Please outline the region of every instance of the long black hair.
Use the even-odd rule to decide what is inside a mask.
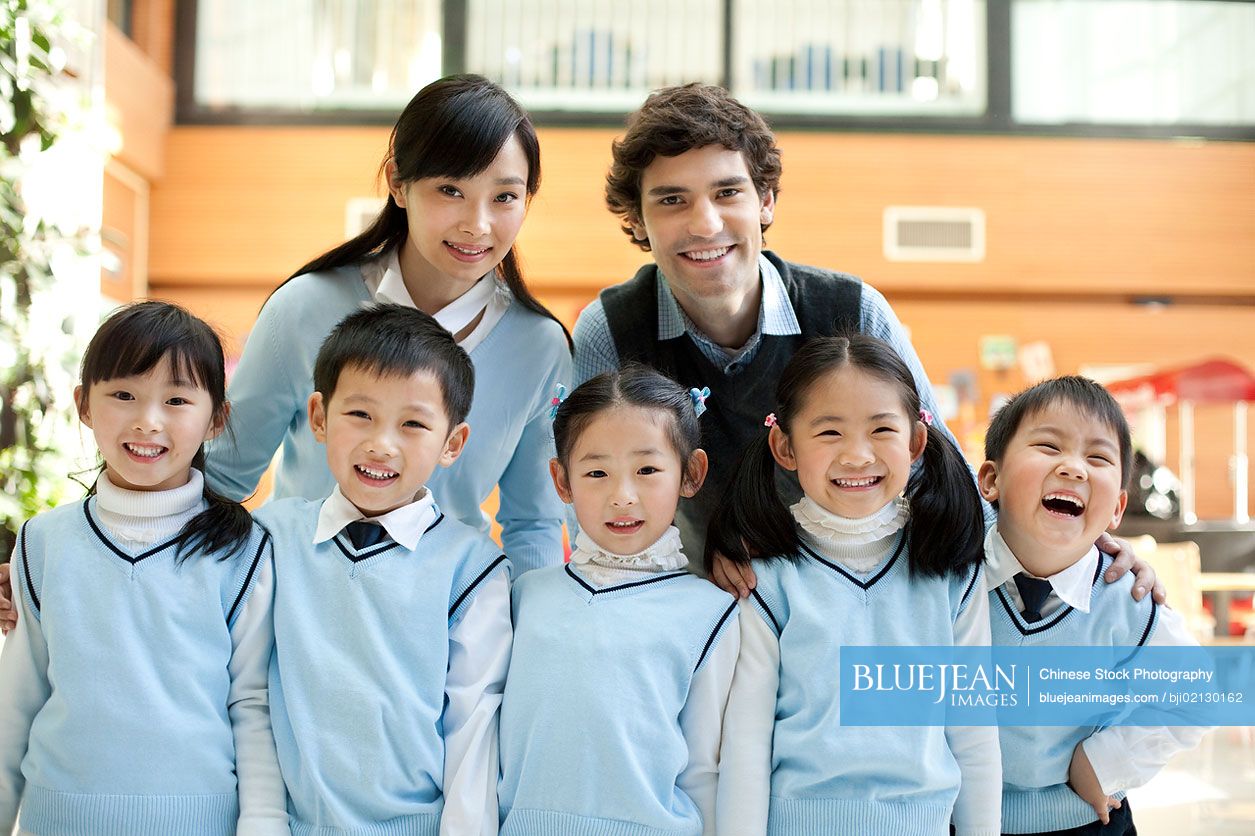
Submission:
[[[667,417],[667,435],[679,458],[685,481],[691,481],[690,467],[693,455],[700,445],[701,433],[694,401],[688,390],[670,378],[643,364],[630,361],[618,370],[599,374],[580,385],[558,406],[553,423],[553,428],[557,457],[564,470],[569,470],[570,457],[581,434],[597,415],[615,407],[630,406],[658,412]]]
[[[206,391],[211,400],[214,424],[225,427],[228,410],[226,397],[224,353],[219,337],[209,325],[179,306],[160,301],[142,301],[121,308],[108,317],[91,339],[82,360],[80,374],[79,412],[86,415],[90,387],[103,381],[147,374],[165,360],[169,361],[176,378],[187,380]],[[226,559],[245,546],[252,531],[253,520],[243,506],[213,491],[206,480],[202,491],[208,507],[184,525],[178,536],[177,552],[181,560],[194,550],[220,554],[220,559]],[[191,466],[203,470],[206,461],[203,443],[194,456]],[[88,493],[95,493],[94,482]]]
[[[486,170],[512,135],[518,139],[528,164],[526,194],[529,201],[539,189],[541,174],[539,143],[531,118],[504,89],[480,75],[466,74],[445,76],[421,89],[406,105],[391,132],[388,150],[378,172],[382,178],[389,160],[396,165],[396,180],[403,183],[431,177],[470,178]],[[361,262],[405,242],[408,230],[406,211],[389,194],[385,206],[368,228],[355,237],[321,255],[299,268],[289,279],[308,273],[325,271]],[[524,281],[516,249],[513,245],[500,264],[500,273],[516,300],[534,312],[558,322],[557,318],[533,296]]]
[[[911,508],[909,564],[912,574],[927,576],[962,575],[983,558],[984,515],[972,474],[957,447],[935,426],[927,422],[927,441],[919,467],[915,467],[905,490]],[[709,525],[705,557],[708,567],[716,551],[735,561],[746,562],[753,557],[797,557],[800,544],[796,523],[779,495],[775,480],[775,463],[765,430],[746,450],[730,484]],[[776,391],[775,423],[786,435],[812,386],[823,376],[848,365],[897,388],[907,417],[920,416],[920,399],[910,370],[888,343],[863,334],[810,340],[793,356],[782,375]]]

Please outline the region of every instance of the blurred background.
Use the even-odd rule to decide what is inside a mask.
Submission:
[[[544,178],[518,242],[528,283],[568,326],[601,288],[626,280],[649,257],[630,244],[602,202],[610,141],[652,88],[695,80],[721,84],[769,118],[784,154],[783,186],[767,245],[792,260],[855,273],[885,293],[907,328],[938,392],[944,419],[978,463],[987,416],[1008,395],[1045,376],[1080,372],[1112,384],[1130,416],[1142,457],[1122,534],[1137,536],[1202,641],[1254,641],[1255,529],[1250,523],[1255,349],[1255,3],[1205,0],[651,0],[194,0],[80,0],[56,5],[22,1],[15,4],[59,34],[47,43],[13,23],[5,50],[46,56],[56,142],[11,143],[6,179],[22,164],[21,225],[44,218],[34,303],[5,284],[1,447],[21,437],[44,445],[43,463],[6,453],[5,520],[73,490],[56,455],[83,458],[91,440],[55,418],[82,338],[116,304],[146,295],[180,302],[221,327],[236,357],[266,295],[297,267],[360,229],[382,203],[378,170],[396,114],[419,87],[448,72],[478,72],[503,83],[533,114],[541,138]],[[1250,833],[1255,826],[1255,756],[1250,729],[1222,729],[1134,801],[1142,833]],[[0,115],[7,138],[24,117],[16,105]]]

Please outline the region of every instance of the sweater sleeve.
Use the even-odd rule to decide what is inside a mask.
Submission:
[[[736,622],[725,626],[723,634],[705,663],[693,677],[687,701],[679,716],[679,724],[688,746],[689,763],[678,778],[678,785],[696,804],[702,819],[704,836],[713,836],[716,832],[716,800],[723,718],[740,648],[740,633]]]
[[[956,836],[998,836],[1001,832],[1002,773],[998,731],[997,726],[946,726],[946,741],[961,771],[961,785],[953,813]],[[991,632],[989,616],[989,597],[985,592],[983,575],[978,574],[971,599],[955,621],[955,645],[989,648],[991,644]]]
[[[440,827],[440,836],[496,836],[498,825],[497,779],[499,775],[498,720],[512,645],[511,613],[508,574],[503,565],[480,589],[450,633],[445,712],[443,718],[445,747],[444,804]]]
[[[15,825],[24,785],[21,764],[27,751],[30,732],[35,716],[48,700],[52,690],[47,676],[48,652],[40,621],[34,615],[29,595],[23,594],[25,579],[15,552],[13,568],[14,603],[20,615],[17,625],[3,642],[3,649],[0,653],[0,697],[0,833],[11,833]]]
[[[1109,795],[1145,784],[1176,754],[1195,747],[1212,728],[1207,726],[1112,726],[1101,730],[1085,740],[1082,745],[1104,792]],[[1147,646],[1198,646],[1178,612],[1159,604],[1159,625],[1147,641]]]
[[[762,615],[753,606],[749,598],[740,603],[740,651],[730,688],[725,715],[720,757],[716,807],[716,825],[719,836],[762,836],[767,829],[772,766],[772,740],[774,731],[775,703],[779,680],[780,651],[777,637]]]
[[[228,390],[231,412],[228,431],[207,443],[204,475],[212,489],[238,502],[253,493],[297,414],[305,410],[310,392],[305,391],[307,381],[295,379],[287,361],[294,348],[290,343],[299,338],[300,328],[288,322],[286,295],[281,290],[264,305],[250,334]]]
[[[231,628],[233,651],[229,667],[231,679],[228,707],[235,742],[240,814],[238,829],[239,836],[268,836],[289,833],[285,786],[280,771],[271,724],[268,700],[268,673],[274,642],[272,609],[274,590],[273,561],[268,548],[260,560],[254,585]]]
[[[562,529],[564,506],[553,487],[549,474],[549,460],[555,456],[549,405],[556,383],[570,384],[572,359],[564,345],[557,353],[557,359],[546,378],[543,390],[535,395],[536,405],[531,412],[510,461],[499,480],[500,506],[497,517],[502,527],[502,545],[517,573],[552,564],[563,554]]]

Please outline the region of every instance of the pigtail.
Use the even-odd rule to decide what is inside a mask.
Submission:
[[[799,543],[796,525],[792,515],[781,499],[776,483],[776,465],[768,440],[768,433],[763,433],[747,447],[722,498],[716,507],[708,527],[703,561],[708,574],[712,568],[714,552],[718,552],[736,563],[748,563],[752,558],[796,555]]]
[[[948,574],[963,575],[983,559],[984,518],[982,506],[970,469],[952,440],[932,424],[927,424],[927,442],[920,463],[911,476],[906,491],[910,503],[911,533],[909,564],[913,574],[938,577]]]
[[[176,554],[180,562],[195,552],[219,553],[219,560],[226,560],[243,549],[250,538],[254,523],[250,514],[242,505],[212,490],[205,479],[203,491],[203,497],[207,504],[207,508],[187,522],[179,533]],[[203,471],[205,462],[203,446],[192,462],[192,466]]]

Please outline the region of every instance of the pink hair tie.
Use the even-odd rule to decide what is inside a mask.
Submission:
[[[919,415],[921,421],[930,426],[934,425],[934,415],[926,409],[920,408]]]
[[[764,420],[763,425],[770,428],[775,426],[777,422],[776,415],[773,413],[769,413]]]

